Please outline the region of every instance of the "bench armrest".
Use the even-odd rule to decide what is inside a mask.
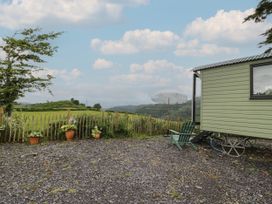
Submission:
[[[181,134],[181,133],[171,129],[168,130],[168,131],[175,134]]]

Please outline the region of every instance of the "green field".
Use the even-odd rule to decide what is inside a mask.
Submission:
[[[29,129],[35,129],[37,130],[42,129],[50,124],[50,123],[55,122],[61,120],[68,120],[70,117],[77,118],[81,116],[89,116],[98,121],[105,120],[105,119],[110,117],[121,118],[127,118],[130,120],[141,119],[145,118],[149,118],[151,117],[136,114],[116,113],[100,111],[83,110],[85,111],[55,111],[27,112],[14,112],[13,115],[15,117],[23,120],[25,126]],[[159,119],[155,119],[158,121],[164,121],[166,120]]]
[[[14,112],[11,118],[6,121],[6,126],[5,130],[0,132],[0,141],[4,142],[7,141],[25,141],[30,131],[41,131],[47,140],[56,140],[63,139],[63,135],[60,131],[61,126],[68,123],[72,120],[74,121],[77,127],[77,134],[78,138],[89,138],[92,128],[97,125],[102,129],[102,135],[105,137],[128,137],[142,135],[158,135],[165,134],[168,128],[177,130],[180,128],[181,122],[165,120],[142,115],[122,113],[115,113],[109,112],[85,110],[87,111],[52,111],[30,112]]]

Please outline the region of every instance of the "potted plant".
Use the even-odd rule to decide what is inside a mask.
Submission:
[[[39,140],[42,136],[43,138],[43,136],[40,131],[33,131],[28,135],[29,141],[29,143],[32,145],[40,143],[39,142]]]
[[[99,130],[98,126],[95,126],[92,130],[92,135],[95,139],[99,139],[101,136],[101,130]]]
[[[69,124],[61,126],[61,130],[64,132],[65,132],[66,139],[69,141],[73,140],[74,134],[75,134],[75,130],[77,129],[76,125],[72,124]]]

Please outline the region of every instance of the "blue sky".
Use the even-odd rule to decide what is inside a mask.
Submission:
[[[242,1],[232,0],[208,0],[204,1],[158,0],[8,0],[0,0],[0,38],[11,34],[19,29],[39,26],[45,31],[64,31],[63,35],[53,43],[60,47],[57,54],[45,64],[46,70],[39,75],[50,73],[56,77],[51,88],[54,95],[52,96],[46,92],[39,92],[28,94],[19,101],[28,102],[41,102],[75,98],[89,105],[99,102],[104,107],[119,105],[152,103],[151,96],[160,92],[177,92],[185,94],[190,98],[191,94],[192,84],[190,68],[200,65],[245,56],[259,54],[266,48],[258,48],[257,44],[263,39],[259,35],[270,26],[270,21],[259,24],[251,23],[242,23],[244,17],[251,14],[259,1],[253,0]]]

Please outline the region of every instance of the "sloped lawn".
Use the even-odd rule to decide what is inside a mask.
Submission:
[[[219,156],[207,146],[198,146],[197,152],[189,147],[180,152],[176,147],[168,145],[168,138],[158,137],[146,140],[131,139],[85,140],[70,142],[49,143],[33,146],[22,144],[0,144],[0,203],[96,203],[272,203],[272,150],[256,150],[248,151],[246,155],[238,159]]]

